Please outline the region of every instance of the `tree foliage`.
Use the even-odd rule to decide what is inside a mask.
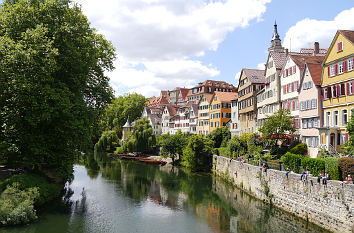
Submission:
[[[229,130],[226,126],[222,126],[224,127],[220,127],[211,132],[208,136],[211,140],[213,140],[215,144],[214,143],[215,148],[218,148],[226,146],[227,142],[229,141],[231,137],[231,133]]]
[[[269,118],[265,121],[263,126],[259,128],[259,130],[264,138],[271,138],[278,141],[282,142],[282,143],[288,139],[287,134],[291,134],[295,132],[295,129],[293,125],[293,118],[290,114],[290,111],[288,110],[279,109],[274,115],[269,116]]]
[[[208,137],[204,137],[204,136],[199,134],[197,135],[192,135],[189,139],[189,141],[187,146],[183,151],[183,156],[182,158],[184,166],[185,166],[195,171],[210,171],[212,164],[212,151],[214,146],[214,142],[210,139]]]
[[[153,152],[156,147],[156,138],[153,132],[153,130],[147,118],[142,118],[136,121],[132,131],[129,135],[126,142],[123,145],[123,150],[128,152],[132,152],[149,153]]]
[[[186,136],[179,130],[178,130],[176,134],[172,135],[168,134],[161,135],[159,141],[159,143],[161,147],[161,155],[163,156],[167,156],[171,158],[172,158],[173,164],[177,155],[181,156],[183,152],[183,150],[188,143],[188,140]]]
[[[348,155],[348,156],[353,157],[354,157],[354,117],[352,117],[351,116],[350,120],[347,125],[347,129],[349,137],[348,142],[346,144],[346,148],[345,148]],[[353,116],[354,111],[353,113],[352,111],[352,116]]]
[[[113,62],[115,55],[113,46],[91,26],[87,19],[82,13],[80,6],[68,0],[10,0],[3,3],[0,9],[0,134],[3,149],[1,153],[8,163],[23,163],[39,169],[50,169],[59,175],[66,176],[71,172],[75,154],[77,150],[83,150],[90,145],[90,139],[97,126],[95,122],[104,109],[113,97],[112,89],[109,85],[109,79],[103,72],[113,70]]]

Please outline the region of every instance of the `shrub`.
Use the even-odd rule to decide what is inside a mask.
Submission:
[[[297,145],[293,148],[289,150],[290,153],[295,154],[302,155],[306,155],[308,152],[307,144],[305,143],[301,143]]]
[[[39,197],[39,193],[37,188],[29,188],[25,190],[20,190],[18,182],[11,185],[9,185],[1,195],[0,200],[0,225],[10,225],[25,224],[36,219],[37,218],[36,213],[34,209],[34,203],[35,199]]]
[[[331,179],[336,180],[341,180],[341,173],[339,168],[338,163],[339,160],[337,158],[327,157],[323,159],[325,162],[325,171],[330,173]]]
[[[122,154],[126,153],[126,150],[125,152],[123,147],[117,147],[114,153],[117,154]]]
[[[339,167],[342,174],[343,178],[347,177],[348,174],[351,174],[351,176],[354,176],[354,158],[348,157],[343,157],[339,159],[338,164]]]
[[[319,176],[319,175],[321,171],[325,171],[325,163],[324,159],[320,158],[310,158],[304,157],[306,158],[302,158],[301,163],[302,167],[305,169],[309,170],[312,175],[315,176]]]
[[[36,187],[38,188],[39,196],[37,200],[36,198],[36,203],[40,205],[41,205],[59,196],[61,191],[60,187],[54,184],[49,184],[46,179],[45,177],[36,174],[26,173],[25,174],[21,174],[15,175],[7,179],[3,182],[0,185],[0,191],[1,191],[5,190],[7,186],[17,183],[19,189],[23,190]]]
[[[232,157],[232,153],[231,155],[230,151],[228,147],[219,147],[221,148],[217,148],[218,151],[218,155],[230,158]]]
[[[300,168],[301,164],[301,159],[304,158],[302,155],[294,154],[287,152],[281,159],[285,166],[286,167],[288,167],[289,166],[292,171],[296,173],[299,173]]]

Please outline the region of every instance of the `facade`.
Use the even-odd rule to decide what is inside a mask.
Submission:
[[[231,135],[232,137],[236,135],[240,136],[241,134],[239,118],[238,101],[238,99],[235,99],[231,101],[231,122],[229,123],[229,127],[228,127],[231,133]]]
[[[154,134],[157,135],[161,135],[162,133],[162,118],[163,108],[161,107],[145,107],[142,114],[142,117],[146,117],[149,121],[151,126],[152,126]]]
[[[170,91],[169,92],[168,97],[169,95],[168,101],[170,104],[175,105],[183,105],[184,102],[185,104],[187,100],[186,98],[189,91],[189,89],[187,88],[183,88],[177,87]]]
[[[210,120],[209,118],[210,106],[213,96],[213,94],[205,93],[201,99],[199,100],[198,107],[198,118],[197,133],[200,134],[207,135],[209,132],[209,124]]]
[[[262,89],[264,85],[265,81],[264,74],[264,70],[251,69],[247,69],[243,68],[241,72],[239,80],[238,91],[238,102],[239,126],[241,133],[252,133],[256,131],[257,109],[256,95],[258,91]]]
[[[127,139],[130,132],[132,131],[133,125],[134,124],[130,123],[129,116],[128,116],[127,120],[124,126],[123,125],[122,136],[122,143],[124,143]]]
[[[321,64],[317,63],[311,63],[307,62],[304,67],[304,71],[301,76],[300,83],[299,94],[298,99],[300,107],[299,115],[301,123],[300,133],[302,142],[307,143],[308,147],[308,152],[309,156],[314,158],[318,155],[320,144],[320,128],[323,123],[323,118],[321,102],[321,77],[322,69]]]
[[[170,119],[170,134],[176,134],[178,130],[180,130],[184,133],[185,132],[189,132],[189,106],[182,106],[184,107],[179,107],[176,114]]]
[[[313,55],[297,53],[299,54],[288,54],[286,61],[281,72],[280,81],[281,89],[280,87],[281,95],[281,107],[290,111],[291,114],[294,118],[294,127],[299,130],[301,122],[299,118],[300,108],[305,107],[300,105],[298,100],[300,83],[301,76],[303,75],[304,71],[305,62],[316,64],[321,64],[324,58],[325,54],[319,54],[319,45],[316,41],[315,46],[315,54]],[[297,129],[297,135],[299,132]]]
[[[273,36],[271,41],[271,45],[268,49],[269,52],[265,69],[265,84],[263,89],[257,93],[257,128],[263,125],[264,121],[271,115],[279,110],[280,106],[280,76],[281,70],[286,60],[287,54],[284,48],[282,47],[280,38],[277,31],[277,27],[276,22],[274,26]]]
[[[210,116],[209,133],[213,131],[217,128],[219,127],[226,126],[226,124],[231,118],[231,100],[236,99],[237,99],[238,95],[237,93],[233,92],[221,92],[215,91],[211,101],[210,107],[210,111],[209,116]]]
[[[206,80],[206,81],[198,83],[198,85],[192,88],[188,94],[187,98],[188,102],[198,104],[201,99],[203,98],[204,94],[209,93],[207,94],[212,94],[216,91],[223,92],[236,92],[237,88],[233,86],[233,85],[223,81]]]
[[[162,115],[161,125],[162,129],[162,134],[166,134],[170,132],[170,120],[177,112],[177,106],[167,105],[164,108]]]
[[[322,65],[323,68],[321,84],[323,96],[324,127],[321,130],[321,144],[325,144],[329,151],[336,152],[341,152],[341,145],[345,143],[348,139],[348,134],[346,128],[348,122],[354,108],[354,73],[353,69],[354,45],[354,31],[343,30],[339,30],[334,37]]]
[[[198,119],[198,104],[190,104],[189,109],[189,132],[195,134],[197,133]]]

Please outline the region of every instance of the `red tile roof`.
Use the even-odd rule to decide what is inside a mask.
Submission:
[[[282,69],[283,66],[286,60],[286,53],[284,52],[277,52],[271,51],[269,54],[273,59],[275,67],[278,69]]]
[[[321,81],[322,69],[321,64],[315,63],[310,63],[306,62],[306,64],[311,75],[313,81],[315,85],[321,85]]]
[[[325,55],[324,53],[321,57],[320,55],[312,56],[307,55],[303,54],[289,54],[289,56],[300,69],[302,72],[304,68],[306,62],[311,63],[317,64],[321,64],[323,61],[325,57]]]
[[[301,48],[300,50],[300,54],[307,54],[312,55],[314,53],[314,49],[312,48]],[[319,54],[317,55],[326,55],[326,54],[328,50],[329,49],[319,49]]]
[[[217,92],[219,91],[213,93],[217,96],[217,97],[220,102],[232,102],[230,101],[238,98],[238,93],[234,92]]]
[[[255,69],[251,69],[243,68],[242,70],[245,74],[248,79],[249,79],[251,83],[263,83],[265,82],[264,71],[264,70]]]

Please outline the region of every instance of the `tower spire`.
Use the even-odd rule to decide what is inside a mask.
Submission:
[[[272,40],[279,39],[280,39],[277,29],[277,24],[275,19],[274,28]]]
[[[275,19],[274,25],[273,34],[270,47],[268,49],[269,53],[271,51],[283,52],[284,50],[284,49],[281,44],[281,40],[277,30],[277,23]]]

